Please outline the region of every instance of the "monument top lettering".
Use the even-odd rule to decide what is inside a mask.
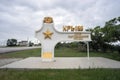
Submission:
[[[65,41],[80,41],[87,42],[91,41],[91,37],[90,32],[84,31],[83,30],[83,26],[73,26],[75,27],[71,26],[63,26],[63,31],[60,32],[55,29],[54,27],[53,18],[51,17],[44,17],[43,24],[40,30],[39,30],[35,32],[35,36],[39,41],[40,39],[42,49],[41,50],[41,57],[43,61],[53,61],[54,59],[54,50],[55,46],[58,42]]]
[[[52,17],[44,17],[43,23],[53,23],[53,21]]]

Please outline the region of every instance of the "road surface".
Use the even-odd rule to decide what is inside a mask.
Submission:
[[[39,47],[3,47],[5,48],[0,48],[0,54],[4,53],[17,51],[24,50],[32,49],[37,48],[41,48]]]

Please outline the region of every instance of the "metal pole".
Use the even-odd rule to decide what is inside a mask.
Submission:
[[[89,42],[87,42],[87,55],[89,61]]]

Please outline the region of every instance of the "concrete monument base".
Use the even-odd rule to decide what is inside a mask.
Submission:
[[[52,62],[43,62],[41,58],[39,57],[31,57],[18,61],[5,65],[1,67],[0,68],[8,68],[23,69],[80,69],[78,68],[82,69],[95,68],[120,68],[120,62],[118,61],[113,60],[101,57],[90,57],[89,59],[86,57],[55,57],[55,60]]]
[[[38,30],[35,33],[35,37],[40,41],[42,49],[41,47],[41,57],[42,61],[50,62],[54,60],[54,50],[57,43],[66,41],[75,42],[81,42],[79,41],[86,43],[87,45],[87,55],[89,59],[89,43],[91,40],[91,32],[83,30],[83,26],[78,25],[74,26],[75,27],[69,25],[67,26],[63,26],[63,31],[58,31],[54,26],[53,20],[52,17],[45,17],[43,21],[42,27]]]

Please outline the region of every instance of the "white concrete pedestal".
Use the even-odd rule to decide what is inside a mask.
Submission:
[[[65,32],[61,32],[57,31],[54,27],[54,23],[43,23],[43,24],[40,30],[36,31],[35,36],[38,40],[40,40],[42,46],[40,47],[42,47],[41,54],[42,61],[54,61],[54,50],[55,46],[58,42],[67,41],[72,41],[70,42],[77,41],[81,41],[89,43],[87,42],[91,41],[91,37],[90,33],[91,34],[90,32],[82,31],[77,31]],[[88,49],[87,49],[88,51],[90,50]],[[88,45],[87,47],[89,48]]]

